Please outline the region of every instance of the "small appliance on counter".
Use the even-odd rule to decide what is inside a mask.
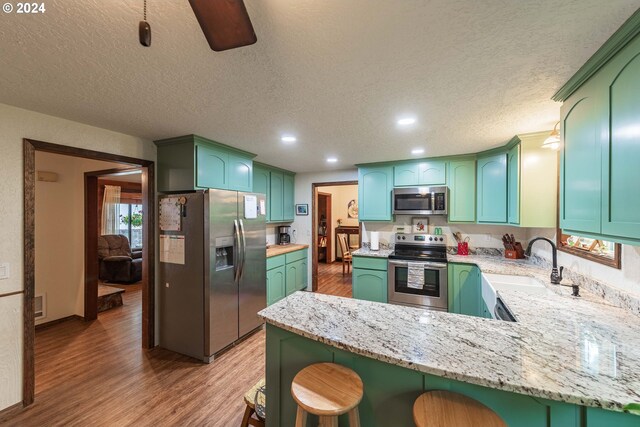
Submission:
[[[388,267],[388,303],[412,306],[441,311],[448,311],[448,279],[447,242],[445,236],[440,235],[396,233],[395,238],[395,251],[389,256]]]
[[[505,234],[502,238],[503,244],[505,248],[505,258],[514,259],[525,259],[525,252],[520,242],[517,242],[513,234]]]
[[[289,245],[291,242],[291,226],[280,226],[278,227],[279,233],[278,245]]]

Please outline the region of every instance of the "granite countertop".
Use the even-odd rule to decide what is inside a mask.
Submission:
[[[367,247],[362,247],[350,253],[354,256],[361,256],[374,257],[387,258],[395,250],[391,249],[382,249],[375,251]]]
[[[450,256],[449,261],[478,265],[483,272],[532,276],[543,280],[550,292],[543,295],[530,295],[515,291],[500,291],[500,295],[519,322],[509,322],[304,292],[297,292],[259,313],[269,323],[309,338],[361,355],[422,372],[501,390],[575,404],[621,411],[625,404],[640,401],[640,318],[625,310],[606,303],[600,298],[583,290],[580,298],[570,297],[571,287],[548,284],[549,271],[526,261],[517,261],[491,256]]]
[[[307,248],[309,247],[309,245],[295,244],[291,244],[287,245],[271,245],[267,247],[266,252],[266,256],[267,258],[284,254],[288,253]]]

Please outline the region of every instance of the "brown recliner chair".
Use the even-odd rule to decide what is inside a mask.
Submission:
[[[103,235],[98,238],[98,255],[100,264],[99,275],[99,279],[103,281],[132,283],[142,280],[142,252],[138,251],[132,252],[127,236],[121,235]]]

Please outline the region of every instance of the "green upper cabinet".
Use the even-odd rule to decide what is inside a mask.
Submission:
[[[479,158],[477,162],[477,221],[481,223],[507,223],[507,157],[506,153],[501,153],[492,156]]]
[[[294,220],[294,202],[295,180],[295,174],[281,169],[274,168],[263,164],[255,163],[253,173],[253,192],[262,193],[266,194],[267,214],[267,223],[282,222],[290,222]]]
[[[358,171],[359,221],[388,221],[392,219],[391,198],[391,194],[393,187],[393,166],[376,166],[374,167],[359,167]]]
[[[284,174],[281,172],[271,171],[270,176],[270,192],[269,215],[270,222],[282,222],[284,219]]]
[[[424,161],[401,163],[393,167],[394,181],[394,186],[440,185],[446,184],[446,162],[437,160],[429,161]]]
[[[563,142],[561,152],[560,227],[567,232],[623,243],[640,244],[640,200],[637,196],[640,179],[640,73],[640,11],[638,11],[605,43],[567,84],[554,96],[555,100],[564,101],[561,111],[561,117]]]
[[[631,48],[623,52],[601,71],[608,82],[609,96],[607,121],[610,127],[603,145],[602,156],[603,180],[602,191],[602,234],[640,240],[640,41],[640,37]]]
[[[194,135],[189,135],[180,137],[156,141],[158,161],[157,179],[159,192],[191,191],[197,189],[210,188],[225,189],[241,191],[252,191],[253,183],[253,159],[255,155]]]
[[[480,270],[476,265],[449,263],[448,268],[448,305],[449,312],[481,317],[485,317],[481,288]]]
[[[283,221],[294,221],[294,196],[295,192],[294,183],[294,176],[290,174],[285,173],[283,176]]]
[[[476,219],[476,159],[468,159],[470,160],[451,161],[449,165],[448,174],[449,198],[449,204],[448,208],[449,216],[449,222],[474,222]]]
[[[230,154],[228,158],[229,180],[229,189],[246,192],[250,192],[253,191],[253,162],[245,157],[232,154]]]
[[[229,189],[229,153],[223,150],[202,145],[198,145],[196,148],[196,186],[202,188],[208,188]]]
[[[269,212],[270,202],[270,172],[268,169],[256,164],[253,169],[253,192],[265,194],[266,196],[266,221],[269,222],[270,220]]]
[[[508,197],[508,220],[509,224],[517,225],[520,224],[520,144],[518,144],[510,149],[507,155]]]
[[[591,88],[586,88],[573,99],[568,99],[563,106],[563,143],[561,153],[561,176],[560,225],[562,229],[570,230],[587,233],[600,233],[601,193],[601,149],[598,135],[600,127],[596,92]]]

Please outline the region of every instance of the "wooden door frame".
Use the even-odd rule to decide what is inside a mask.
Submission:
[[[35,324],[34,311],[35,277],[35,179],[36,172],[35,159],[37,151],[90,159],[115,162],[142,168],[143,211],[145,212],[143,230],[143,274],[142,297],[142,348],[150,348],[154,347],[155,315],[155,162],[147,160],[44,142],[25,138],[23,142],[24,154],[24,276],[23,334],[23,407],[34,403],[35,393]],[[87,269],[86,249],[85,252],[85,289],[89,284],[88,279],[93,280],[93,276],[88,277],[88,273],[95,274],[97,280],[97,273]],[[87,232],[85,223],[85,246]],[[97,281],[96,282],[96,303],[97,301]],[[95,238],[97,255],[97,237],[96,240]]]
[[[320,196],[327,197],[327,210],[328,212],[326,220],[328,228],[326,237],[327,253],[327,258],[330,260],[331,258],[331,231],[332,217],[331,213],[332,205],[332,193],[325,193],[318,191],[317,195]],[[317,236],[317,229],[318,231],[319,224],[317,224],[315,230]],[[317,244],[313,246],[317,250]],[[326,264],[331,262],[326,260],[325,260]],[[316,256],[317,258],[317,252]]]
[[[317,231],[318,223],[317,209],[319,188],[322,187],[336,186],[351,185],[358,185],[358,180],[352,180],[350,181],[324,182],[320,183],[312,183],[312,249],[311,253],[312,257],[312,291],[316,292],[318,288],[318,278],[317,239]],[[362,225],[359,220],[360,238],[360,243],[362,238]]]

